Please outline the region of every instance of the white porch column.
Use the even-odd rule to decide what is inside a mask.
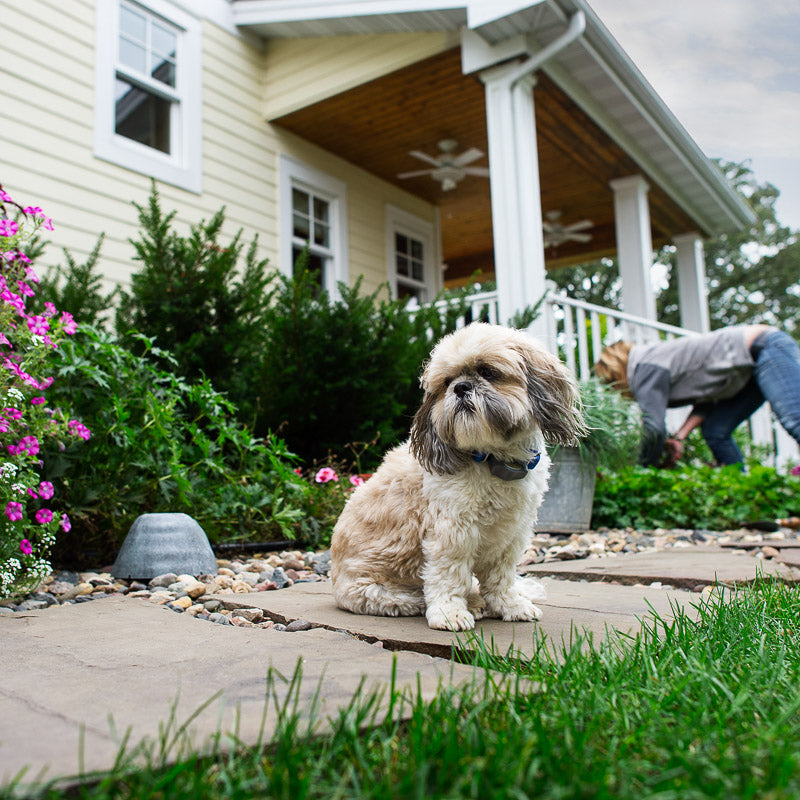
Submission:
[[[676,248],[680,317],[682,327],[702,333],[710,331],[704,254],[702,241],[696,231],[672,237]]]
[[[614,180],[609,182],[614,194],[615,223],[618,260],[622,285],[622,303],[624,312],[656,321],[656,305],[651,279],[653,245],[647,196],[648,184],[639,174]]]
[[[481,73],[480,77],[485,85],[495,271],[498,290],[499,317],[503,325],[517,311],[538,301],[545,292],[545,266],[538,156],[533,95],[534,78],[531,74],[513,82],[509,78],[520,69],[516,63],[497,67]],[[532,326],[532,332],[544,341],[546,337],[545,319],[542,313]]]

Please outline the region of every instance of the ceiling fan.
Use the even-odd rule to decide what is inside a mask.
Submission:
[[[544,241],[545,247],[556,247],[570,241],[585,243],[591,240],[592,234],[581,232],[594,227],[593,222],[587,219],[566,225],[560,222],[562,211],[551,211],[546,213],[543,221]]]
[[[428,175],[440,182],[443,191],[451,191],[467,175],[489,177],[489,169],[485,167],[474,167],[466,166],[485,155],[482,151],[476,148],[470,148],[459,155],[454,154],[459,142],[453,139],[442,139],[437,144],[442,154],[435,157],[415,149],[408,154],[433,166],[429,169],[401,173],[396,177],[403,179]]]

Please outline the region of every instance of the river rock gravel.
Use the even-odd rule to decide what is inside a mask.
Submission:
[[[111,595],[122,595],[165,606],[171,610],[213,623],[291,631],[304,629],[310,624],[301,619],[287,627],[266,617],[260,609],[249,608],[229,610],[221,606],[220,598],[228,595],[280,590],[296,583],[327,581],[330,569],[330,551],[285,550],[280,552],[217,558],[217,574],[194,576],[169,573],[144,581],[118,579],[111,575],[110,567],[87,572],[56,570],[36,590],[22,599],[0,601],[0,615],[42,609],[53,605],[92,602]],[[643,531],[628,529],[599,529],[571,535],[536,533],[521,562],[526,565],[576,559],[611,558],[627,553],[725,545],[747,557],[766,559],[778,556],[780,545],[800,538],[796,530],[783,527],[771,533],[742,528],[723,532],[678,529]]]

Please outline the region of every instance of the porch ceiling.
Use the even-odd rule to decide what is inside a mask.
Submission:
[[[464,281],[477,269],[493,273],[491,212],[489,180],[468,176],[451,191],[444,191],[431,177],[398,180],[397,174],[427,167],[408,153],[415,149],[437,156],[439,139],[457,139],[459,152],[474,146],[487,153],[484,88],[476,77],[462,75],[460,48],[456,48],[273,120],[275,124],[434,204],[440,209],[446,282]],[[587,218],[594,223],[589,243],[568,243],[546,250],[546,265],[550,269],[615,253],[613,195],[608,182],[631,174],[645,174],[650,184],[650,212],[654,242],[659,246],[674,235],[697,229],[697,225],[635,161],[589,118],[548,76],[540,71],[534,88],[543,212],[561,211],[560,221],[567,225]],[[471,166],[488,166],[486,155]]]

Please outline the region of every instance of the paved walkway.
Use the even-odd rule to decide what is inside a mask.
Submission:
[[[201,748],[216,733],[234,731],[243,742],[254,743],[269,737],[276,724],[275,704],[264,707],[269,668],[290,679],[299,663],[303,673],[297,707],[308,711],[316,695],[322,720],[348,704],[364,678],[367,691],[388,685],[396,658],[396,685],[430,698],[441,683],[473,680],[473,669],[447,661],[453,645],[470,649],[465,636],[430,630],[422,618],[379,618],[354,615],[335,608],[328,583],[301,584],[279,591],[223,596],[228,607],[256,607],[278,622],[306,620],[313,628],[299,633],[218,625],[179,614],[138,598],[111,597],[94,602],[0,616],[4,680],[0,684],[0,785],[6,784],[27,764],[26,782],[111,768],[125,733],[132,744],[148,739],[158,753],[159,733],[173,710],[177,725],[189,721],[186,740]],[[577,628],[603,637],[609,627],[633,631],[652,610],[668,618],[674,601],[690,609],[700,596],[695,592],[644,585],[622,585],[611,583],[654,582],[693,588],[719,580],[745,582],[753,579],[759,568],[793,582],[800,574],[795,568],[721,550],[689,550],[535,565],[529,572],[567,575],[571,580],[544,579],[548,594],[540,623],[505,623],[497,620],[481,621],[477,633],[503,653],[511,646],[530,653],[536,636],[545,635],[557,643]],[[288,683],[276,678],[277,698],[287,697]],[[165,757],[175,758],[180,752],[174,746]]]

